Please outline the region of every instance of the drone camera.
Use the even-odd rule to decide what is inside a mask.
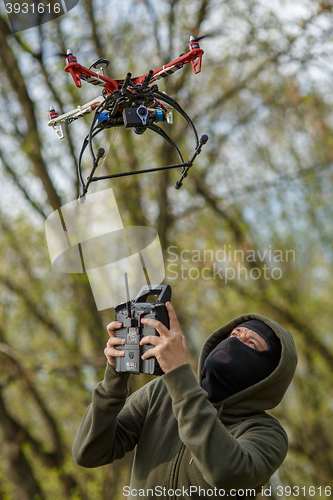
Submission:
[[[139,117],[141,120],[143,125],[145,126],[147,122],[148,115],[149,113],[147,108],[141,105],[137,108],[136,112]]]
[[[124,126],[127,127],[139,127],[146,126],[149,113],[148,109],[145,106],[141,105],[139,107],[135,108],[126,108],[123,110],[123,114]]]
[[[135,132],[140,135],[145,131],[147,126],[152,122],[161,122],[166,120],[167,118],[165,111],[158,109],[150,112],[145,106],[141,105],[136,108],[127,108],[123,110],[123,118],[125,127],[134,127]],[[103,112],[99,120],[105,120],[109,117],[105,116],[102,117]]]

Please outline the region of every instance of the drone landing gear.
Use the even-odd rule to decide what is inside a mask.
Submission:
[[[201,153],[202,146],[206,144],[209,138],[206,134],[205,134],[200,137],[199,144],[196,149],[194,154],[191,159],[187,164],[186,166],[184,165],[182,172],[181,178],[177,181],[176,182],[174,187],[179,190],[182,186],[182,183],[183,179],[187,177],[189,169],[192,166],[197,155]]]
[[[92,177],[98,165],[99,160],[105,155],[105,151],[102,147],[98,149],[95,162],[91,173],[87,179],[87,181],[78,200],[81,204],[84,202],[90,183],[102,180],[111,179],[146,173],[148,173],[182,167],[182,173],[180,178],[174,185],[175,189],[180,189],[183,183],[182,181],[187,177],[189,169],[191,168],[198,154],[201,153],[202,146],[206,144],[208,140],[208,136],[205,134],[200,137],[199,143],[190,161],[184,163],[179,150],[173,141],[167,136],[167,139],[171,144],[181,158],[181,163],[159,167],[155,167],[148,169],[144,169],[114,174],[104,176]],[[153,130],[159,128],[151,126],[149,128]],[[163,135],[161,134],[165,139],[163,130]]]

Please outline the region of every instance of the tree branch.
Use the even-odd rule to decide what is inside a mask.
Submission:
[[[55,210],[61,206],[61,200],[54,187],[48,174],[47,169],[41,154],[41,143],[38,131],[37,123],[35,115],[35,106],[33,102],[29,97],[25,82],[11,47],[7,44],[6,37],[12,36],[7,24],[1,16],[0,18],[0,59],[1,65],[4,70],[13,90],[16,94],[24,115],[27,125],[28,130],[24,137],[24,148],[34,166],[36,174],[42,181],[50,203]]]

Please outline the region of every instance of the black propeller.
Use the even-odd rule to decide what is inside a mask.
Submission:
[[[191,41],[198,42],[204,38],[215,38],[220,36],[224,36],[228,33],[229,29],[228,25],[222,23],[222,25],[220,25],[218,31],[217,29],[215,30],[210,31],[205,34],[199,36],[195,38]]]

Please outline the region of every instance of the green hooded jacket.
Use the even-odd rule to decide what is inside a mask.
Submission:
[[[97,385],[93,392],[92,402],[85,412],[73,446],[73,456],[76,464],[90,468],[105,465],[123,457],[126,453],[136,448],[130,484],[123,489],[123,496],[132,500],[139,497],[169,499],[185,498],[198,499],[228,496],[254,498],[285,458],[288,446],[287,434],[277,420],[265,412],[280,403],[293,377],[297,362],[296,349],[291,335],[272,320],[257,314],[245,314],[219,328],[206,340],[200,356],[198,372],[199,383],[189,364],[184,364],[153,380],[128,397],[127,382],[130,374],[118,373],[107,363],[104,380]],[[213,406],[207,399],[207,394],[201,387],[201,371],[205,360],[210,351],[238,325],[250,319],[262,320],[270,326],[281,340],[282,346],[281,358],[277,367],[267,378]]]

